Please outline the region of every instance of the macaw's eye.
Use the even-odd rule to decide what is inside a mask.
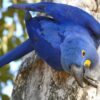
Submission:
[[[86,51],[84,50],[82,50],[82,56],[83,58],[86,54]]]

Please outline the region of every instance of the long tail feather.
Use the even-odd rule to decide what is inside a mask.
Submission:
[[[97,22],[92,16],[80,9],[72,6],[61,4],[57,3],[45,2],[39,2],[41,3],[27,4],[15,4],[9,7],[10,8],[21,9],[30,11],[34,11],[43,12],[49,15],[59,22],[64,22],[62,23],[69,21],[69,20],[77,24],[84,26],[88,29],[92,31],[95,35],[100,37],[100,23]]]
[[[32,51],[33,49],[34,51],[34,48],[32,44],[31,40],[27,39],[29,40],[27,40],[23,43],[18,46],[14,49],[9,52],[3,56],[0,57],[0,67],[4,66],[4,65],[9,63],[10,62],[15,60],[19,58]]]

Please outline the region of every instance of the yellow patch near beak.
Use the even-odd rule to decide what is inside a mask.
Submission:
[[[84,63],[84,66],[88,68],[90,68],[91,64],[91,61],[90,60],[86,60]]]

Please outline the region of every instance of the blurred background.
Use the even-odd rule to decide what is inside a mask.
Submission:
[[[27,2],[30,3],[34,2],[38,2],[41,0],[0,0],[0,56],[4,55],[6,53],[17,46],[18,45],[26,40],[28,37],[26,33],[27,33],[25,27],[24,16],[24,12],[22,11],[10,9],[11,10],[6,9],[9,8],[7,7],[13,4],[23,3]],[[12,92],[14,79],[17,74],[18,68],[19,67],[21,63],[21,59],[19,60],[18,60],[14,62],[12,62],[4,67],[0,69],[0,100],[9,100]]]
[[[9,8],[7,7],[13,4],[24,3],[31,3],[43,1],[50,1],[64,3],[69,2],[66,4],[77,5],[77,6],[82,8],[88,12],[95,16],[95,18],[99,20],[100,22],[100,15],[98,7],[99,8],[100,8],[99,5],[98,6],[100,0],[6,0],[0,0],[0,56],[4,55],[6,53],[17,46],[18,45],[25,41],[28,38],[25,26],[24,16],[24,12],[20,10],[10,9],[11,10],[6,9]],[[17,74],[19,67],[21,63],[21,59],[18,60],[13,62],[12,62],[4,67],[2,68],[0,68],[0,100],[10,100],[10,95],[11,97],[14,81],[14,80]],[[96,1],[97,1],[97,5],[96,2]]]

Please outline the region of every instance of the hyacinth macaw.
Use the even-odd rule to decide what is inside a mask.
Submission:
[[[85,76],[85,71],[91,69],[95,67],[97,63],[99,58],[98,59],[97,49],[99,45],[100,33],[100,24],[90,15],[84,11],[80,9],[79,8],[64,4],[47,2],[39,2],[41,3],[27,4],[15,4],[9,7],[12,8],[19,9],[23,9],[25,12],[25,21],[27,30],[29,37],[30,38],[14,49],[3,56],[0,57],[0,67],[4,66],[6,64],[19,58],[32,51],[33,50],[35,50],[38,55],[54,69],[60,71],[65,71],[72,74],[73,75],[80,86],[83,87],[83,83]],[[36,16],[37,17],[32,17],[29,11],[31,11],[40,12],[45,14],[44,16],[40,15]]]

